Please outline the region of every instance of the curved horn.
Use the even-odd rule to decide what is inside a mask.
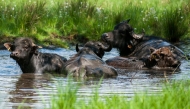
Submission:
[[[133,37],[133,38],[138,39],[142,39],[145,34],[144,28],[143,31],[141,34],[136,34],[133,32],[131,33]]]
[[[111,44],[107,45],[109,46],[107,47],[101,43],[99,43],[99,44],[103,50],[108,52],[111,51],[112,47],[112,45]]]
[[[78,42],[76,45],[76,51],[78,52],[80,50],[78,46]]]

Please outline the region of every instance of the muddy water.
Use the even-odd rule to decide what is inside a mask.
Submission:
[[[10,53],[6,50],[0,50],[0,87],[1,85],[0,92],[0,108],[9,109],[13,108],[17,108],[22,105],[22,107],[27,108],[35,108],[40,109],[45,107],[49,107],[49,103],[51,98],[51,94],[56,93],[56,86],[58,81],[64,82],[63,87],[67,84],[68,78],[61,75],[43,74],[44,75],[26,74],[22,74],[21,70],[14,60],[9,57]],[[162,83],[173,80],[177,80],[188,79],[190,78],[190,66],[188,61],[183,61],[181,66],[179,70],[172,74],[172,72],[156,71],[129,70],[119,70],[119,76],[115,78],[104,79],[100,85],[99,90],[100,95],[104,96],[117,93],[129,97],[133,96],[135,92],[141,93],[146,91],[151,94],[157,93],[161,91]],[[91,79],[87,80],[79,79],[75,78],[73,83],[80,83],[82,84],[78,91],[78,95],[87,97],[91,96],[94,89],[97,85],[100,79]],[[57,49],[41,49],[40,52],[56,53],[60,55],[65,56],[67,59],[74,54],[75,54],[75,50],[71,48],[72,49],[55,48]],[[118,56],[118,53],[116,49],[114,49],[110,52],[105,54],[103,58],[105,60],[114,56]],[[181,47],[185,52],[190,53],[189,46],[188,44],[183,44]]]

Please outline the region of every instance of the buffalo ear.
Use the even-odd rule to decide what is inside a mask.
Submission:
[[[12,44],[10,43],[4,43],[5,48],[9,51],[11,51]]]
[[[37,48],[38,49],[43,47],[36,45],[33,43],[32,44],[32,53],[37,54],[38,54]]]
[[[156,49],[152,47],[149,48],[149,49],[152,54]]]
[[[80,50],[78,46],[78,42],[76,45],[76,46],[75,50],[76,48],[76,52],[78,52]]]

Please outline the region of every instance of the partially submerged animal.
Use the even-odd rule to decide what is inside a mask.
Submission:
[[[102,34],[101,39],[105,42],[112,45],[114,47],[118,49],[121,57],[117,57],[110,59],[106,60],[107,64],[117,67],[121,67],[134,68],[137,66],[137,68],[158,68],[156,69],[174,68],[180,65],[180,61],[186,59],[186,57],[182,50],[172,44],[161,38],[153,36],[149,36],[145,35],[145,33],[143,30],[142,34],[137,34],[135,33],[133,28],[129,23],[130,19],[127,20],[122,22],[121,22],[115,26],[113,31],[107,32]],[[158,51],[163,51],[163,49],[165,53],[167,51],[171,53],[172,53],[172,55],[166,54],[168,53],[164,54],[163,53]],[[153,58],[154,55],[159,57]],[[136,57],[134,58],[130,59],[132,58],[130,57]],[[154,48],[154,50],[152,49],[150,48]],[[151,51],[153,50],[154,52]]]
[[[107,64],[116,68],[129,69],[158,69],[169,70],[173,70],[179,67],[181,63],[174,57],[176,57],[173,53],[169,48],[170,47],[162,47],[158,49],[151,47],[150,50],[151,54],[145,58],[146,57],[142,58],[132,57],[125,58],[127,57],[118,57],[120,56],[110,59],[106,60],[106,62]]]
[[[39,73],[50,72],[54,72],[61,73],[65,62],[67,61],[67,59],[56,54],[48,53],[42,53],[38,51],[38,48],[42,48],[33,43],[32,39],[23,37],[15,39],[13,43],[5,43],[4,46],[11,52],[10,57],[16,61],[20,67],[23,73]]]
[[[74,77],[108,77],[112,77],[117,76],[117,71],[113,67],[109,66],[101,59],[103,56],[105,51],[109,51],[113,48],[110,45],[107,47],[100,42],[94,42],[90,41],[86,43],[82,49],[79,49],[77,43],[76,48],[77,54],[76,54],[67,61],[64,67],[66,76],[67,75],[70,75]]]
[[[149,36],[145,35],[145,33],[143,30],[142,34],[136,34],[134,31],[133,27],[130,25],[129,24],[130,19],[127,20],[122,22],[121,22],[115,26],[113,31],[107,32],[102,34],[101,38],[103,41],[108,43],[119,50],[120,56],[125,57],[130,57],[145,58],[149,55],[151,54],[149,48],[152,47],[156,49],[158,49],[162,47],[169,47],[170,50],[173,51],[173,55],[174,53],[176,57],[175,57],[178,61],[182,59],[186,59],[185,55],[182,50],[172,44],[161,38],[160,38],[153,36]]]

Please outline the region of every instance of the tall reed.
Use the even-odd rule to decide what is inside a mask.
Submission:
[[[163,14],[160,19],[161,19],[162,25],[161,24],[164,37],[170,41],[175,42],[179,41],[183,35],[184,36],[187,33],[188,29],[188,25],[184,25],[187,23],[187,16],[184,11],[185,11],[184,9],[180,7],[178,8],[171,7],[170,9],[164,11]]]

